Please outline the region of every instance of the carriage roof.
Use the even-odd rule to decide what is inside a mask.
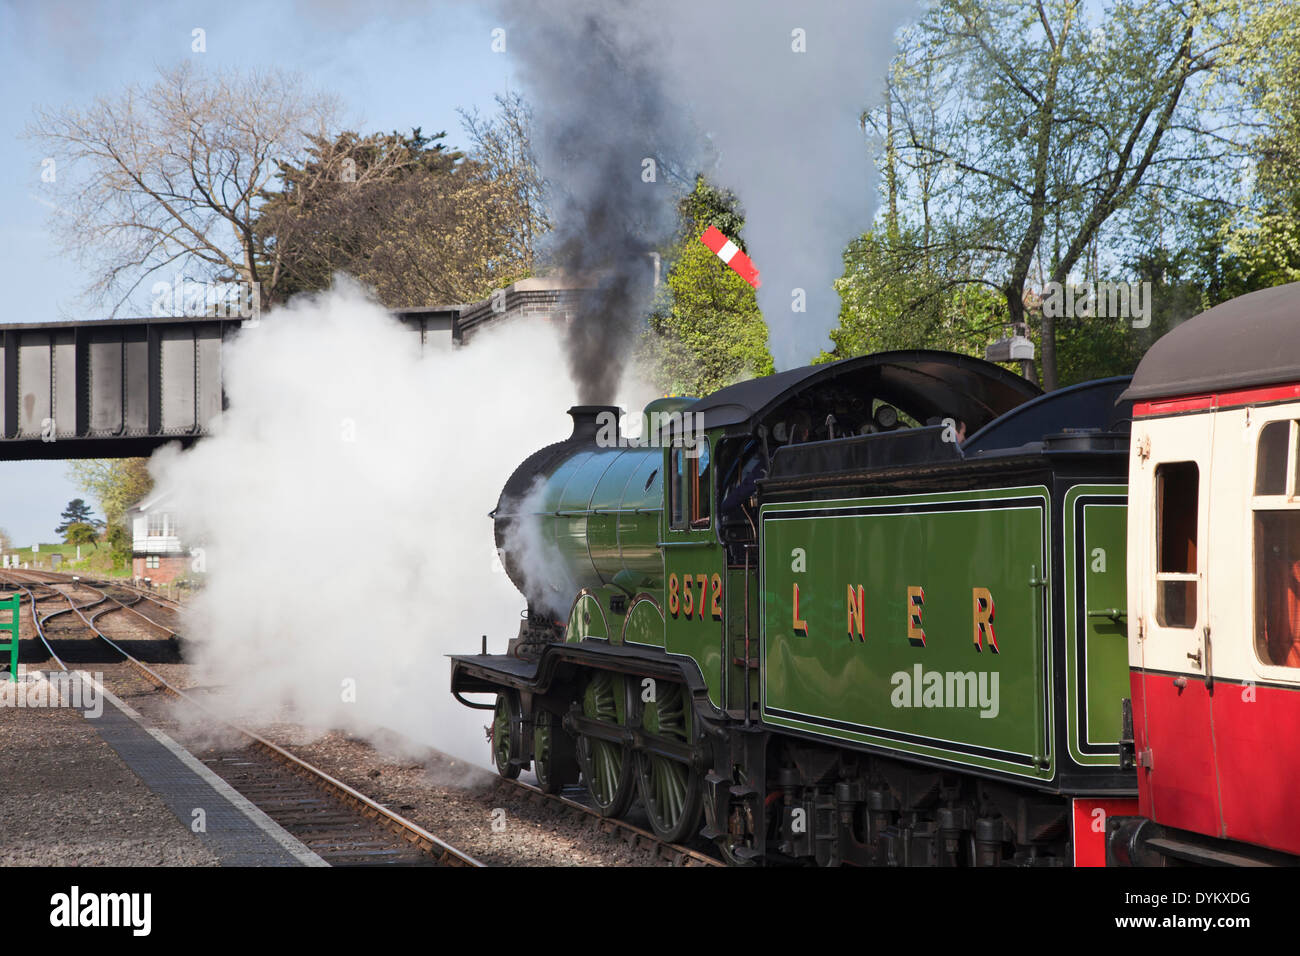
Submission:
[[[1144,401],[1300,382],[1300,281],[1250,293],[1209,309],[1174,328],[1151,346],[1139,365],[1122,399]]]

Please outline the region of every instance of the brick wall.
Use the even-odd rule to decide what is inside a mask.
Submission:
[[[169,583],[184,575],[189,569],[190,559],[187,555],[173,556],[158,556],[158,568],[146,567],[147,558],[143,556],[134,556],[132,563],[132,576],[138,582],[148,577],[155,585]]]

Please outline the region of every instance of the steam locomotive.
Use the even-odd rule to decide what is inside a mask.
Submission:
[[[507,653],[453,656],[450,689],[463,704],[493,710],[492,755],[499,773],[511,777],[530,767],[548,792],[582,782],[599,813],[623,816],[637,800],[655,833],[666,841],[712,840],[728,863],[1001,866],[1296,862],[1300,820],[1287,801],[1300,783],[1300,353],[1300,283],[1246,295],[1188,320],[1153,345],[1133,377],[1099,380],[1047,393],[1003,368],[965,356],[920,349],[882,353],[755,378],[699,399],[660,399],[646,409],[638,442],[617,431],[617,408],[575,406],[572,436],[527,458],[506,484],[492,519],[502,563],[529,603]]]

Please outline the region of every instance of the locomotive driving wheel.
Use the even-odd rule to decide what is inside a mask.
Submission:
[[[538,780],[540,789],[547,793],[558,793],[567,784],[577,782],[579,772],[573,738],[561,729],[559,719],[549,711],[538,709],[534,716],[533,768]]]
[[[497,695],[492,728],[492,748],[494,763],[499,774],[506,779],[516,779],[521,771],[518,763],[511,761],[519,752],[517,736],[519,724],[518,703],[514,694],[503,692]]]
[[[699,830],[702,807],[702,784],[699,773],[689,764],[658,754],[638,752],[636,764],[638,788],[653,831],[662,840],[675,843],[689,839]],[[693,711],[683,684],[655,682],[651,700],[642,702],[642,727],[647,733],[689,744],[695,740]]]
[[[624,744],[599,739],[581,733],[577,742],[577,758],[595,807],[602,816],[618,817],[627,810],[635,793],[635,783],[632,758]],[[589,718],[621,726],[626,724],[627,703],[623,676],[601,671],[592,675],[584,690],[582,701],[583,715]]]

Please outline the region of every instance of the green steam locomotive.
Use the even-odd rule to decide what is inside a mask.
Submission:
[[[728,862],[967,866],[1100,863],[1106,814],[1136,812],[1136,782],[1128,756],[1125,535],[1129,424],[1122,377],[1047,393],[997,365],[955,354],[920,350],[883,353],[748,380],[697,400],[663,399],[648,406],[637,441],[619,431],[616,408],[572,407],[573,434],[527,458],[507,483],[493,517],[501,561],[528,603],[508,653],[454,656],[451,691],[463,704],[493,710],[492,758],[505,777],[530,767],[548,792],[581,782],[602,815],[624,815],[638,800],[656,835],[672,842],[711,840]]]

